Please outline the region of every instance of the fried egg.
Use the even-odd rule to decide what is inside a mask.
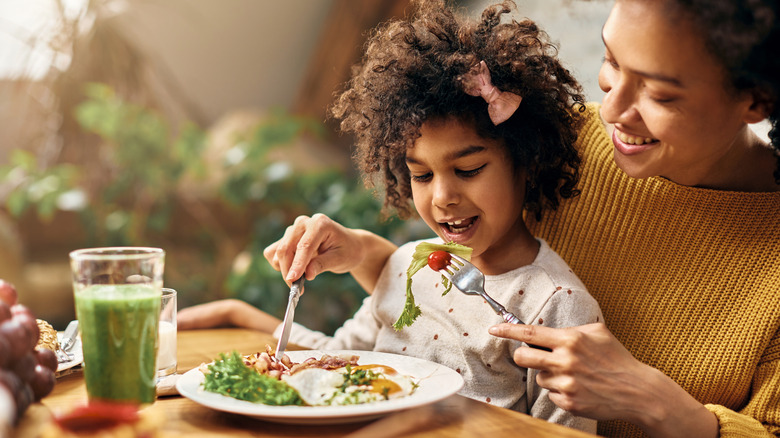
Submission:
[[[402,375],[392,368],[380,365],[351,366],[352,373],[361,370],[373,371],[377,377],[370,380],[370,383],[361,385],[347,385],[346,369],[327,370],[318,368],[307,368],[290,375],[283,376],[283,380],[298,392],[301,398],[307,405],[314,406],[360,404],[406,396],[412,393],[417,386],[411,377]]]

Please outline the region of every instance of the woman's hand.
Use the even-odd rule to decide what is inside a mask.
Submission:
[[[264,251],[264,255],[273,268],[281,272],[289,285],[303,274],[308,281],[324,271],[339,273],[349,272],[368,293],[372,291],[387,259],[397,246],[379,236],[364,230],[348,229],[322,214],[316,214],[311,217],[301,215],[286,230],[282,238],[267,247]]]
[[[598,323],[562,329],[528,325],[502,324],[490,328],[490,334],[550,348],[551,352],[521,346],[514,351],[513,359],[519,366],[539,370],[536,383],[550,391],[549,397],[556,405],[577,415],[600,420],[619,419],[636,424],[651,436],[707,436],[718,437],[718,423],[715,416],[671,379],[658,370],[640,362],[614,337],[604,324]]]

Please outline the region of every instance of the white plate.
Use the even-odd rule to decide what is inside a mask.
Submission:
[[[401,398],[358,405],[336,406],[272,406],[240,400],[203,390],[201,386],[205,376],[196,367],[182,375],[177,382],[176,387],[180,394],[204,406],[221,411],[240,414],[280,423],[309,424],[328,424],[358,422],[380,417],[389,413],[430,404],[448,397],[458,392],[464,384],[462,376],[453,370],[439,364],[421,359],[387,353],[364,351],[342,350],[332,351],[306,350],[285,352],[293,362],[301,362],[310,357],[320,359],[324,354],[335,355],[359,355],[359,364],[380,364],[390,366],[402,374],[412,376],[419,385],[413,394]]]
[[[57,369],[56,376],[65,375],[67,371],[83,363],[83,355],[81,341],[80,336],[77,336],[74,343],[73,347],[68,352],[73,359],[73,360],[66,362],[59,363]],[[60,342],[65,332],[58,332],[57,335]]]

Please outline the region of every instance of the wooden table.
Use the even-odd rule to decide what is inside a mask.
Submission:
[[[392,414],[376,420],[349,424],[325,425],[300,425],[278,424],[236,414],[225,413],[207,408],[181,396],[161,397],[148,409],[166,418],[160,431],[163,437],[195,436],[200,437],[323,437],[379,438],[401,436],[406,437],[464,437],[487,436],[492,438],[509,437],[557,437],[586,438],[592,435],[534,418],[526,415],[456,395],[431,405]],[[184,331],[178,332],[178,369],[181,374],[203,363],[212,361],[219,353],[235,350],[245,354],[263,350],[266,344],[275,345],[276,341],[268,334],[250,330],[233,328]],[[41,427],[55,415],[68,411],[75,406],[86,403],[87,395],[81,371],[60,378],[52,393],[41,402],[31,406],[18,426],[15,435],[20,438],[37,437]]]

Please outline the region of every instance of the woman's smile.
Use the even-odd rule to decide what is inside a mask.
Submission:
[[[659,141],[649,137],[642,137],[626,134],[615,128],[612,134],[612,139],[617,152],[623,155],[633,155],[642,153],[659,145]]]

